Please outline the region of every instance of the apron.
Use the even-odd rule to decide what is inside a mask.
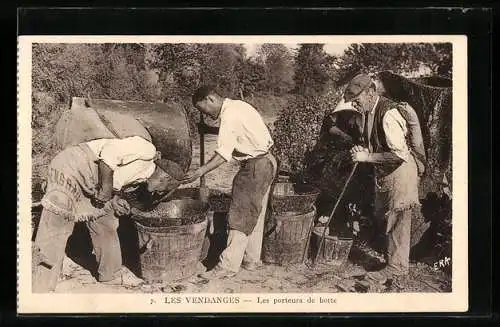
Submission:
[[[415,158],[410,154],[410,160],[401,164],[398,168],[391,173],[383,177],[377,176],[375,179],[375,212],[376,216],[384,220],[386,235],[390,232],[398,222],[398,212],[407,211],[411,211],[411,223],[412,237],[411,241],[412,245],[417,243],[422,235],[417,235],[417,231],[425,227],[423,217],[420,213],[420,204],[418,190],[419,181],[417,165]]]
[[[242,161],[240,169],[235,176],[233,180],[232,195],[232,199],[228,215],[228,220],[229,228],[237,230],[249,236],[255,227],[262,208],[263,199],[275,178],[277,167],[276,160],[272,154],[268,153],[257,158],[253,158]]]
[[[418,186],[419,180],[416,161],[411,154],[408,162],[404,162],[392,172],[382,177],[377,173],[378,167],[375,168],[375,174],[376,178],[375,182],[376,188],[376,206],[377,214],[383,214],[395,210],[403,210],[411,208],[419,204]]]

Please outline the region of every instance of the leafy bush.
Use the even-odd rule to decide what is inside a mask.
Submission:
[[[289,101],[288,108],[281,111],[274,125],[273,137],[275,142],[274,152],[280,163],[280,169],[296,176],[301,175],[305,167],[305,157],[313,148],[316,142],[326,113],[334,109],[342,94],[337,90],[332,88],[325,93],[319,96],[309,96],[305,97],[297,95]]]
[[[46,167],[50,160],[56,153],[52,138],[55,126],[61,114],[66,108],[66,104],[60,101],[57,101],[53,96],[48,93],[34,91],[32,98],[33,107],[32,116],[32,146],[33,168],[33,177],[35,180],[44,179],[46,172]]]

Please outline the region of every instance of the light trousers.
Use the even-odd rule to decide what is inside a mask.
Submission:
[[[62,268],[66,245],[69,237],[73,233],[74,222],[65,219],[61,216],[44,209],[40,221],[35,241],[35,243],[39,248],[41,253],[46,256],[53,266],[49,268],[43,265],[34,266],[34,272],[32,286],[33,292],[47,292],[55,290]],[[115,274],[121,269],[122,261],[122,255],[117,230],[119,223],[118,219],[112,214],[108,214],[93,221],[86,222],[91,238],[98,265],[98,280],[102,282],[111,280],[115,278]]]
[[[268,200],[271,186],[269,186],[262,201],[262,208],[258,218],[257,223],[251,234],[247,236],[244,233],[234,229],[230,229],[228,235],[227,246],[225,250],[221,253],[219,266],[234,272],[238,272],[243,261],[250,263],[259,263],[261,256],[263,236],[263,232]]]

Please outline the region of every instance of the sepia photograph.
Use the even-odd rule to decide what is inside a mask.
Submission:
[[[184,312],[365,311],[355,303],[371,302],[375,310],[404,307],[410,301],[397,296],[412,296],[423,305],[407,309],[415,311],[454,307],[467,310],[467,175],[466,159],[467,69],[466,38],[461,36],[231,37],[59,37],[20,37],[19,146],[20,169],[18,226],[20,306],[29,312],[119,312],[137,307],[139,311]],[[109,296],[108,303],[96,303],[101,296]],[[50,299],[60,301],[56,309]]]

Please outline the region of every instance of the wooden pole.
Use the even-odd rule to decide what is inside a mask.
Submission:
[[[208,198],[209,194],[208,188],[206,186],[205,176],[201,176],[200,179],[199,195],[202,202],[208,202]],[[205,163],[205,148],[204,131],[199,129],[200,151],[200,167],[204,165]],[[203,115],[204,114],[200,113],[200,125],[204,125],[204,120]]]

